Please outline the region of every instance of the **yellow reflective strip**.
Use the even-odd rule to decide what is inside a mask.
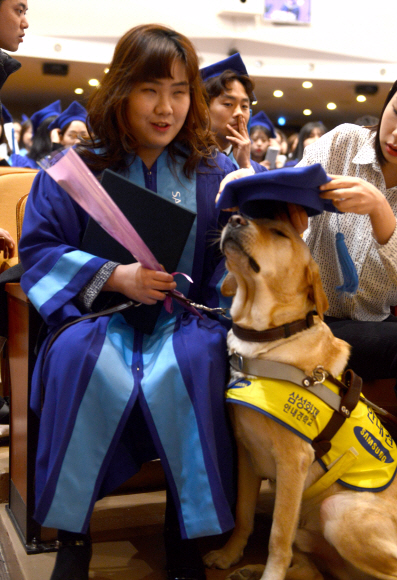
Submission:
[[[312,498],[328,488],[339,479],[340,479],[342,475],[348,471],[358,458],[358,453],[354,447],[351,447],[338,459],[330,465],[328,471],[316,482],[304,491],[302,498],[304,500],[308,500]]]

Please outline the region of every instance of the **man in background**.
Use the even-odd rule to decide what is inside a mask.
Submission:
[[[29,25],[26,17],[26,13],[28,8],[26,0],[21,1],[17,0],[0,0],[0,48],[12,52],[17,51],[25,35],[25,31]],[[0,91],[9,75],[21,67],[20,63],[0,49]],[[7,231],[0,227],[0,237],[3,237],[5,241],[5,257],[12,257],[15,252],[15,242]],[[1,101],[0,103],[0,114],[1,112]]]
[[[0,0],[0,48],[12,52],[17,51],[25,35],[25,31],[29,26],[26,18],[26,14],[28,7],[27,0]],[[0,354],[5,342],[4,338],[7,333],[7,320],[6,303],[4,287],[7,281],[11,281],[5,272],[0,283]],[[16,71],[20,68],[21,64],[0,49],[0,91],[9,75]],[[4,253],[5,258],[11,258],[15,252],[15,242],[7,231],[0,227],[0,238],[3,238],[5,246]],[[0,423],[8,423],[9,410],[6,401],[0,396]],[[0,102],[0,116],[2,107]]]

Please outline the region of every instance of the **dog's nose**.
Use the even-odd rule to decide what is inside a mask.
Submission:
[[[233,227],[245,226],[249,223],[247,221],[242,215],[238,214],[233,214],[229,219],[229,224]]]

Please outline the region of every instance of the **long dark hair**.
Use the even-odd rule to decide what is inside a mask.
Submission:
[[[374,143],[375,152],[378,163],[382,166],[387,162],[382,152],[380,141],[380,128],[384,112],[387,106],[394,95],[397,91],[397,82],[396,80],[390,89],[385,101],[380,115],[378,124],[373,127],[368,127],[371,131],[375,132],[375,145]]]
[[[191,176],[202,158],[213,157],[216,144],[210,131],[209,112],[203,94],[199,70],[198,58],[192,44],[186,37],[167,27],[152,24],[137,26],[126,33],[118,42],[111,65],[101,84],[89,101],[87,107],[88,114],[87,125],[92,141],[91,147],[87,146],[78,149],[92,170],[100,173],[106,168],[122,170],[127,168],[126,154],[135,153],[140,145],[132,133],[127,114],[128,99],[134,84],[161,78],[170,78],[173,65],[176,59],[185,65],[190,88],[190,107],[184,124],[180,132],[168,147],[168,152],[173,162],[179,154],[186,158],[183,169],[187,177]],[[94,152],[93,148],[100,149],[99,155]]]
[[[310,122],[305,124],[301,129],[299,133],[299,137],[297,146],[291,158],[291,159],[295,159],[299,162],[303,158],[304,148],[304,141],[310,137],[312,130],[318,128],[322,130],[324,135],[327,131],[326,126],[320,121]]]
[[[32,147],[26,156],[36,161],[37,161],[52,152],[52,145],[50,133],[48,130],[48,128],[51,123],[56,117],[56,116],[51,116],[43,121],[39,126],[35,132],[33,138],[32,143]]]

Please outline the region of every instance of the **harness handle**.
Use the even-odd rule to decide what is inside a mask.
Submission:
[[[341,394],[341,401],[339,411],[334,411],[330,420],[321,432],[312,442],[312,446],[316,454],[316,459],[319,459],[329,451],[331,447],[331,440],[339,430],[355,408],[360,400],[362,385],[362,379],[349,368],[343,375],[342,382],[330,375],[326,378],[343,390],[343,394]]]

